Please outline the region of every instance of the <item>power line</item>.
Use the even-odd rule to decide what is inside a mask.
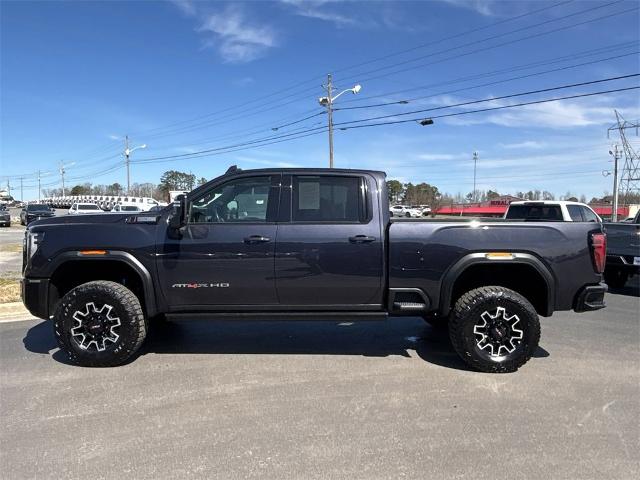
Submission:
[[[234,151],[270,144],[265,142],[279,143],[288,139],[295,139],[326,132],[325,126],[298,132],[263,138],[252,141],[177,155],[171,155],[137,160],[135,163],[151,163],[165,160],[169,161],[187,158],[198,158],[207,154],[226,153],[227,150],[234,149]],[[629,87],[598,92],[594,92],[522,103],[463,112],[458,112],[436,116],[430,118],[438,118],[490,111],[529,105],[565,100],[638,89],[639,87]],[[355,121],[338,123],[335,125],[343,130],[412,122],[416,122],[422,119],[411,119],[341,127],[343,125],[374,120],[380,117],[374,117]],[[580,84],[573,84],[541,90],[546,91],[557,90],[563,88],[570,88]],[[502,97],[486,99],[465,103],[476,103],[494,101]],[[539,93],[541,91],[532,91],[519,94],[513,94],[505,97],[519,96],[529,94]],[[604,79],[600,80],[582,83],[587,84],[609,80]],[[438,108],[451,108],[457,105],[437,107]]]
[[[430,66],[447,61],[461,58],[478,53],[482,53],[494,49],[551,34],[616,16],[639,10],[638,7],[633,8],[604,15],[580,22],[533,34],[493,45],[476,49],[423,64],[417,65],[375,76],[363,78],[360,76],[407,63],[409,62],[401,62],[398,64],[362,73],[358,77],[360,82],[376,80],[423,67]],[[428,57],[460,48],[468,46],[472,46],[484,40],[480,40],[449,49],[444,50],[425,56],[419,57],[419,59]],[[603,7],[595,7],[572,15],[583,13]],[[529,27],[530,28],[550,22],[546,21]],[[615,3],[618,3],[623,0],[618,0],[603,6],[608,6]],[[561,17],[553,20],[555,21],[568,17]],[[352,81],[355,76],[344,81]]]
[[[476,100],[425,109],[416,110],[388,115],[373,117],[345,122],[340,123],[340,125],[348,124],[394,117],[428,112],[457,107],[492,101],[500,100],[517,97],[536,94],[588,85],[637,77],[640,73],[620,76],[565,85],[541,89],[489,98],[487,99]]]
[[[339,72],[356,68],[362,66],[391,58],[423,48],[432,46],[480,31],[488,29],[506,23],[510,22],[548,10],[569,4],[573,2],[573,0],[567,0],[569,1],[560,2],[556,4],[531,11],[486,25],[432,41],[392,53],[367,61],[347,67],[333,70],[335,72]]]
[[[546,103],[563,100],[579,98],[626,91],[635,90],[640,88],[640,86],[631,87],[588,93],[555,98],[502,106],[468,111],[458,112],[429,117],[433,119],[450,117],[485,112],[518,107],[530,105]],[[353,125],[339,129],[344,130],[398,124],[423,121],[423,117],[410,119],[393,121],[361,125]],[[351,122],[344,122],[335,125],[337,126],[344,125]],[[368,119],[363,119],[359,121],[365,121]],[[491,98],[486,101],[491,101]]]
[[[517,20],[548,10],[572,3],[573,0],[569,0],[549,6],[537,9],[484,26],[476,28],[453,35],[444,37],[438,40],[419,45],[403,51],[390,54],[353,65],[333,70],[336,71],[343,71],[355,68],[364,65],[377,62],[381,60],[426,47],[464,36],[483,30],[495,27],[499,25]],[[258,102],[265,106],[264,99],[269,98],[291,90],[308,83],[314,82],[322,76],[319,74],[307,80],[295,84],[290,87],[284,88],[248,101],[241,104],[212,112],[187,120],[180,121],[167,125],[144,131],[134,132],[134,134],[138,134],[149,133],[175,126],[193,122],[231,111]],[[315,89],[315,86],[296,93],[297,95],[311,91]],[[270,105],[274,102],[266,102]]]

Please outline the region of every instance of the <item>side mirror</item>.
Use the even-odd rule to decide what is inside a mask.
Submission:
[[[169,217],[169,228],[177,232],[181,230],[186,224],[187,207],[186,204],[186,195],[179,195],[173,203],[172,206],[172,211]]]

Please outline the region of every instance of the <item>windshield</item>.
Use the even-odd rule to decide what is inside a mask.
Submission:
[[[530,220],[557,221],[562,221],[562,213],[559,205],[513,205],[509,207],[505,219]]]
[[[50,211],[50,207],[48,205],[44,204],[32,204],[27,206],[27,211]]]
[[[90,210],[95,211],[100,210],[98,206],[96,205],[78,205],[77,208],[79,210]]]
[[[139,208],[135,206],[121,206],[120,209],[120,211],[139,211]]]

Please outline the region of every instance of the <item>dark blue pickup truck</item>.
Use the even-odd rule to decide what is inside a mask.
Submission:
[[[384,172],[331,169],[270,169],[242,171],[232,166],[227,173],[190,192],[163,211],[130,215],[65,216],[32,222],[25,233],[23,295],[24,304],[37,318],[53,318],[54,333],[61,348],[76,363],[87,366],[110,366],[120,364],[136,353],[157,318],[199,317],[233,319],[262,318],[342,321],[371,320],[403,315],[420,316],[433,325],[447,327],[455,350],[472,368],[489,372],[514,372],[529,359],[538,346],[540,331],[538,315],[549,316],[556,310],[588,311],[603,308],[606,285],[602,283],[607,243],[600,224],[576,222],[470,221],[391,221]]]

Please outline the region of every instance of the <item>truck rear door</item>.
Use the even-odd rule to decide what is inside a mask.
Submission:
[[[376,199],[372,193],[377,191],[373,177],[361,174],[335,172],[337,173],[301,174],[284,175],[279,213],[275,266],[277,294],[281,305],[301,306],[323,310],[366,309],[380,309],[383,301],[384,247],[384,237]]]

